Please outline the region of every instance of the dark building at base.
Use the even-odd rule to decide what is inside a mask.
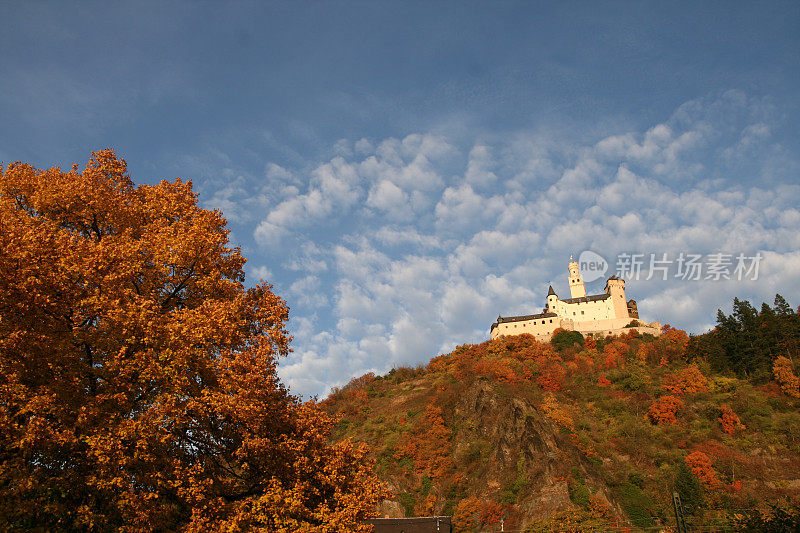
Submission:
[[[378,518],[365,520],[365,522],[374,526],[374,533],[452,533],[452,521],[450,516],[438,516],[434,517],[398,518]]]

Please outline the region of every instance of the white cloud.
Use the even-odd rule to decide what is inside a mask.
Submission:
[[[293,297],[292,300],[304,306],[315,308],[326,306],[328,303],[328,298],[320,290],[321,283],[319,278],[315,276],[307,276],[292,283],[289,289],[289,294]]]
[[[261,266],[256,267],[252,267],[250,270],[251,276],[256,280],[261,280],[268,281],[272,279],[273,275],[272,271],[262,264]]]
[[[288,260],[284,262],[282,266],[288,270],[298,272],[305,272],[314,274],[318,274],[328,270],[328,266],[327,257],[329,254],[323,250],[312,241],[306,241],[290,253]]]
[[[392,182],[388,180],[382,180],[370,190],[366,203],[367,206],[375,208],[381,211],[391,220],[409,220],[413,217],[413,213],[408,202],[408,194]]]
[[[497,175],[491,170],[494,165],[491,153],[491,148],[484,145],[477,145],[470,150],[468,158],[468,166],[464,177],[465,181],[475,188],[482,189],[487,189],[495,185],[498,179]]]
[[[460,150],[439,136],[413,134],[401,140],[340,142],[337,156],[319,165],[274,205],[254,231],[260,243],[278,243],[291,237],[296,243],[281,265],[292,278],[286,295],[301,305],[317,308],[330,304],[333,317],[315,313],[292,321],[296,350],[281,367],[282,376],[298,391],[319,393],[369,370],[386,371],[393,365],[419,363],[456,344],[485,339],[495,316],[539,312],[550,281],[558,293],[566,293],[566,266],[569,256],[589,248],[612,260],[619,252],[656,253],[766,252],[760,281],[630,281],[627,295],[637,300],[643,317],[696,331],[713,324],[716,307],[726,307],[735,295],[770,301],[776,291],[790,295],[800,290],[800,210],[800,185],[732,179],[723,153],[748,144],[770,148],[770,111],[761,103],[732,92],[715,100],[703,100],[682,105],[669,119],[642,132],[632,132],[600,138],[587,145],[555,146],[543,137],[514,138],[506,144],[481,142]],[[769,148],[754,154],[751,163],[768,167]],[[273,168],[273,174],[287,180],[296,173]],[[731,112],[751,121],[730,120]]]

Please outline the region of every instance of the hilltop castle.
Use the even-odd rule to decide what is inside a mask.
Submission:
[[[633,330],[658,336],[662,330],[659,322],[646,323],[639,320],[638,311],[635,300],[626,300],[625,291],[625,281],[613,275],[606,281],[605,293],[587,296],[578,261],[570,260],[569,265],[569,282],[571,298],[561,300],[550,285],[545,307],[540,314],[506,317],[498,316],[497,322],[491,325],[491,339],[504,335],[531,334],[541,341],[549,341],[555,329],[575,330],[585,335],[602,336],[619,334]]]

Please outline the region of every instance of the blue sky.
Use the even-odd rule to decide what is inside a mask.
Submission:
[[[99,3],[3,2],[0,6],[0,162],[26,161],[43,168],[87,161],[90,150],[111,146],[127,160],[134,180],[149,183],[178,176],[193,180],[203,206],[222,210],[247,258],[248,283],[266,278],[290,304],[294,352],[281,363],[280,374],[296,393],[318,395],[358,374],[422,362],[461,343],[483,341],[496,315],[528,314],[541,308],[550,281],[560,295],[567,295],[566,264],[570,255],[592,249],[613,263],[620,253],[763,254],[758,280],[630,280],[627,295],[638,300],[641,316],[698,332],[710,327],[717,308],[728,309],[734,295],[769,302],[779,291],[796,307],[800,302],[800,143],[798,133],[800,74],[800,5],[796,2],[559,2],[371,2]],[[588,289],[602,291],[602,280]]]

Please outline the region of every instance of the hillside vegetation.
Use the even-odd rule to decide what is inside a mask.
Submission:
[[[367,374],[334,391],[323,403],[327,410],[342,417],[333,435],[368,443],[376,460],[379,477],[390,485],[395,496],[382,504],[381,513],[397,517],[453,513],[457,531],[499,531],[501,518],[506,531],[675,527],[672,492],[679,492],[689,525],[730,525],[732,520],[763,520],[755,511],[777,503],[791,509],[800,499],[800,406],[796,361],[800,328],[797,314],[778,296],[774,307],[764,305],[760,313],[737,299],[732,316],[719,315],[717,329],[692,339],[685,332],[666,326],[660,338],[634,333],[601,339],[585,338],[575,332],[557,331],[551,343],[540,343],[528,334],[463,346],[432,359],[426,367],[394,369],[385,376]]]

